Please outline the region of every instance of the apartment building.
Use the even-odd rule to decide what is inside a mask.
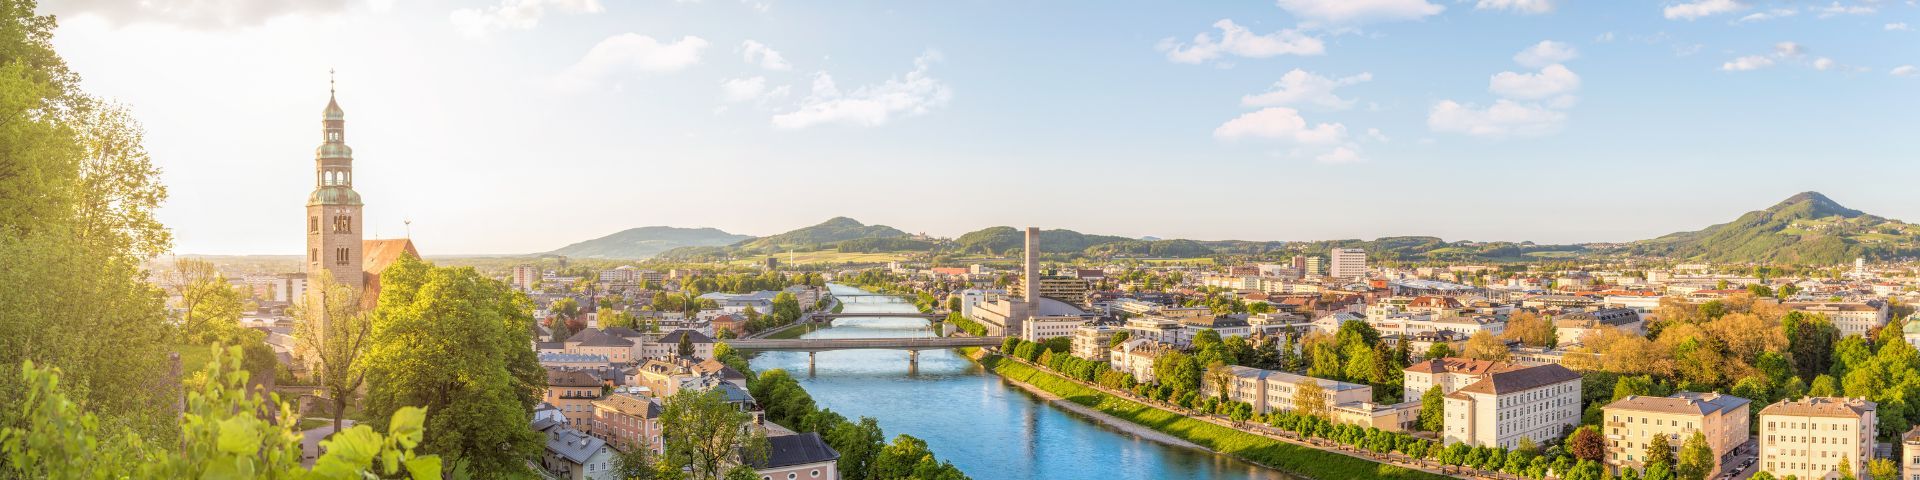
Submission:
[[[1531,439],[1536,442],[1560,438],[1564,430],[1578,424],[1581,416],[1581,376],[1558,364],[1548,364],[1489,373],[1446,396],[1444,404],[1444,438],[1447,443],[1463,442],[1474,445],[1513,448],[1519,445],[1521,439]]]
[[[1347,280],[1364,279],[1367,274],[1367,258],[1365,249],[1353,248],[1335,248],[1330,253],[1331,260],[1329,276]]]
[[[1020,324],[1021,332],[1021,337],[1029,341],[1038,342],[1053,338],[1072,336],[1076,330],[1092,321],[1094,317],[1086,315],[1050,315],[1046,316],[1035,316],[1028,318]]]
[[[1084,325],[1074,330],[1072,346],[1072,355],[1084,359],[1098,361],[1107,361],[1110,355],[1111,341],[1115,333],[1125,330],[1117,327],[1106,325]]]
[[[1370,402],[1372,397],[1372,386],[1335,381],[1284,372],[1230,365],[1229,370],[1233,378],[1227,392],[1228,399],[1252,405],[1256,413],[1265,414],[1276,411],[1293,411],[1299,408],[1296,401],[1299,390],[1308,383],[1318,385],[1326,395],[1324,408],[1330,412],[1337,405],[1353,403]],[[1209,396],[1219,396],[1218,386],[1211,380],[1202,383],[1202,394]]]
[[[1055,299],[1075,306],[1084,306],[1086,302],[1086,295],[1090,288],[1087,280],[1081,278],[1071,277],[1043,276],[1037,281],[1038,296]],[[1016,285],[1014,291],[1024,291],[1026,279],[1022,276]]]
[[[1704,435],[1716,459],[1715,473],[1732,455],[1734,450],[1749,440],[1750,424],[1750,399],[1715,393],[1681,392],[1668,397],[1630,396],[1603,406],[1602,431],[1606,439],[1606,464],[1615,471],[1621,468],[1643,469],[1646,460],[1644,450],[1655,436],[1665,436],[1677,459],[1678,450],[1697,431]]]
[[[652,399],[627,393],[615,393],[602,400],[593,401],[593,434],[611,442],[618,449],[625,451],[635,448],[644,448],[656,455],[663,452],[662,433],[660,420],[661,406]]]
[[[1794,311],[1823,315],[1830,319],[1842,336],[1851,335],[1866,336],[1870,330],[1886,325],[1889,320],[1888,306],[1886,302],[1875,300],[1863,302],[1789,302],[1782,305]]]
[[[557,407],[566,418],[568,427],[578,430],[591,432],[593,415],[592,402],[601,399],[603,380],[588,371],[549,369],[545,371],[547,375],[547,387],[544,393],[544,401]]]
[[[1113,347],[1109,351],[1109,365],[1112,370],[1131,374],[1136,381],[1144,383],[1154,381],[1153,363],[1161,351],[1172,347],[1150,339],[1134,338]]]
[[[1812,397],[1798,401],[1781,401],[1763,408],[1759,417],[1761,447],[1759,467],[1780,479],[1790,475],[1807,480],[1839,479],[1839,466],[1844,463],[1849,465],[1856,476],[1866,471],[1867,462],[1871,460],[1877,423],[1875,403],[1858,398],[1826,397]]]
[[[1905,480],[1920,480],[1920,426],[1916,426],[1902,436],[1898,461],[1901,469],[1901,478]]]
[[[1437,358],[1413,364],[1404,370],[1403,391],[1403,401],[1418,401],[1433,385],[1441,385],[1443,394],[1450,394],[1478,380],[1488,374],[1520,368],[1518,365],[1459,357]]]

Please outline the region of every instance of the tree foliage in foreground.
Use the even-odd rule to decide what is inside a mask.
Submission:
[[[405,476],[415,479],[438,479],[442,472],[440,457],[415,453],[422,440],[425,411],[414,407],[396,409],[385,435],[366,425],[356,425],[320,443],[326,453],[317,458],[311,470],[301,467],[301,436],[293,427],[299,419],[290,406],[275,395],[263,396],[248,391],[248,373],[242,366],[241,348],[213,349],[218,360],[209,363],[205,373],[214,380],[188,394],[186,410],[178,421],[179,442],[149,441],[130,428],[103,425],[99,417],[69,396],[59,369],[23,363],[21,378],[29,390],[19,410],[5,412],[9,427],[0,430],[0,476],[62,480],[113,478],[235,478],[354,479]]]

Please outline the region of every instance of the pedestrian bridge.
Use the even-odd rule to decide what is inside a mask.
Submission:
[[[733,349],[746,352],[763,351],[807,351],[809,372],[814,370],[818,353],[825,351],[871,349],[908,351],[909,373],[917,373],[918,355],[921,350],[1000,346],[1004,340],[1003,336],[958,336],[954,337],[884,338],[833,338],[797,339],[742,339],[723,341]]]
[[[733,349],[741,351],[796,351],[815,352],[841,350],[876,349],[917,351],[931,349],[996,346],[1001,345],[1005,336],[956,336],[952,337],[885,338],[825,338],[803,339],[739,339],[722,341]]]

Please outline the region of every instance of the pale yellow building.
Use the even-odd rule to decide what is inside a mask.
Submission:
[[[1759,419],[1761,448],[1758,466],[1778,478],[1792,475],[1804,480],[1831,479],[1839,478],[1839,464],[1849,464],[1856,477],[1866,471],[1867,462],[1871,460],[1877,419],[1875,403],[1858,398],[1812,397],[1799,401],[1782,401],[1768,406],[1761,410]]]
[[[1581,376],[1557,364],[1548,364],[1489,373],[1445,396],[1443,437],[1446,444],[1465,443],[1472,445],[1515,449],[1525,438],[1537,443],[1561,438],[1567,429],[1579,423],[1581,414]]]
[[[1603,409],[1602,431],[1606,439],[1606,462],[1613,471],[1623,468],[1644,469],[1645,448],[1655,436],[1665,436],[1676,458],[1680,449],[1695,431],[1704,434],[1716,460],[1715,474],[1721,465],[1730,458],[1734,450],[1750,440],[1750,399],[1715,393],[1682,392],[1668,397],[1630,396],[1606,405]]]

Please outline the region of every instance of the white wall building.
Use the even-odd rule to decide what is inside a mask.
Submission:
[[[1581,376],[1558,364],[1549,364],[1490,373],[1446,396],[1444,406],[1444,439],[1447,444],[1462,442],[1478,446],[1517,447],[1522,438],[1540,442],[1561,438],[1565,430],[1580,423],[1581,413]]]

